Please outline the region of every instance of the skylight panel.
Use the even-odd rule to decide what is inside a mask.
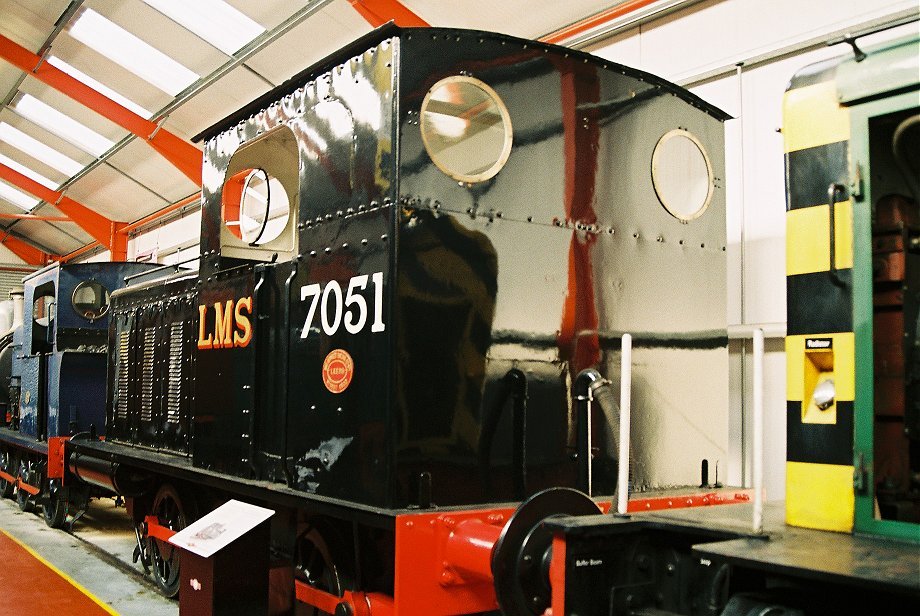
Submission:
[[[115,91],[69,64],[55,56],[50,56],[47,61],[52,65],[93,89],[97,92],[116,102],[139,116],[148,119],[154,114],[131,100]]]
[[[199,79],[199,75],[129,32],[92,10],[84,8],[78,19],[71,24],[68,31],[72,37],[110,59],[170,95],[175,96]],[[186,2],[191,6],[195,2]]]
[[[114,142],[106,138],[65,114],[28,94],[22,94],[12,106],[22,116],[87,152],[98,157],[114,146]]]
[[[83,170],[83,165],[73,160],[41,142],[17,129],[5,122],[0,122],[0,139],[38,160],[56,169],[70,178]]]
[[[265,31],[264,27],[222,0],[142,0],[147,4],[230,56]]]
[[[35,171],[0,153],[0,163],[10,168],[44,186],[55,191],[59,188],[60,184],[49,179]]]
[[[30,211],[42,201],[35,198],[3,182],[0,182],[0,198],[1,198],[17,206],[26,211]]]

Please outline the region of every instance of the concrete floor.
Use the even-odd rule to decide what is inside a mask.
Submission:
[[[76,525],[72,534],[49,528],[38,514],[21,512],[13,500],[0,499],[0,528],[28,546],[122,616],[178,616],[178,602],[166,599],[157,593],[155,585],[149,577],[145,577],[141,566],[131,562],[135,541],[132,525],[124,509],[114,507],[113,499],[93,500],[88,512]]]

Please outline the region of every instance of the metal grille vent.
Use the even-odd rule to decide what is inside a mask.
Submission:
[[[153,409],[153,388],[155,363],[156,331],[156,327],[151,327],[144,330],[142,369],[141,398],[141,420],[147,422],[152,421]]]
[[[170,331],[170,349],[168,375],[169,379],[166,404],[167,404],[167,412],[166,423],[179,424],[180,420],[180,410],[182,383],[182,375],[183,325],[182,321],[171,324]]]
[[[129,361],[129,337],[130,331],[120,331],[118,335],[117,360],[116,393],[116,418],[126,420],[128,416]]]

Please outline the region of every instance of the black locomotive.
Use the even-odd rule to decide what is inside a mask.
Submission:
[[[76,424],[27,437],[73,434],[56,460],[62,498],[87,486],[124,495],[138,530],[137,554],[167,596],[180,592],[179,554],[166,539],[231,497],[271,508],[271,613],[297,612],[297,604],[336,614],[471,614],[501,609],[505,614],[614,614],[645,607],[687,614],[719,614],[735,590],[763,588],[764,578],[746,572],[729,587],[731,566],[691,557],[693,544],[741,536],[734,532],[611,519],[596,515],[618,488],[616,387],[603,377],[621,373],[621,334],[632,334],[633,457],[628,476],[633,489],[698,484],[699,460],[727,456],[728,365],[725,300],[724,113],[690,93],[652,75],[565,48],[483,32],[386,26],[337,52],[198,136],[204,140],[200,269],[135,283],[111,293],[104,442],[81,414]],[[240,614],[266,610],[240,603]]]

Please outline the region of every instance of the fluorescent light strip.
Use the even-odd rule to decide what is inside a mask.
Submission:
[[[12,106],[19,114],[72,144],[97,157],[101,156],[113,146],[114,142],[106,138],[65,114],[28,94],[22,94]]]
[[[30,211],[42,201],[31,196],[3,182],[0,182],[0,198],[4,199],[26,211]]]
[[[60,185],[33,170],[0,153],[0,163],[10,168],[44,186],[53,190],[57,190]]]
[[[199,79],[199,75],[129,32],[89,8],[82,10],[78,19],[71,24],[68,31],[72,37],[101,54],[170,95],[175,96]]]
[[[151,117],[153,113],[86,74],[66,62],[55,56],[49,56],[47,62],[101,94],[131,111],[137,115],[147,119]]]
[[[0,122],[0,139],[38,160],[58,170],[68,177],[72,177],[81,171],[84,166],[12,126],[5,122]]]
[[[222,0],[142,0],[144,2],[228,55],[232,55],[245,45],[264,32],[265,28]]]

